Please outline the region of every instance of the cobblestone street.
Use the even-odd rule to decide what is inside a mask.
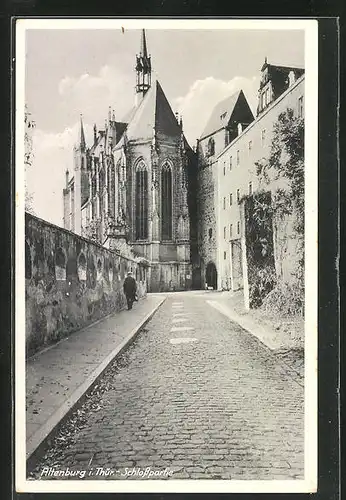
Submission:
[[[304,411],[303,388],[288,369],[257,339],[207,304],[208,293],[169,293],[166,300],[122,357],[122,361],[104,375],[108,385],[87,417],[87,423],[76,432],[73,442],[63,447],[55,441],[49,456],[42,458],[31,477],[46,479],[41,474],[43,468],[49,466],[79,470],[112,469],[114,474],[85,476],[86,479],[125,479],[122,474],[126,468],[138,467],[159,470],[169,468],[174,471],[171,479],[303,479]]]

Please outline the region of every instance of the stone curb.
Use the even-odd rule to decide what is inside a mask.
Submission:
[[[56,434],[60,426],[69,416],[84,400],[88,392],[94,387],[96,383],[103,374],[110,364],[135,338],[139,332],[152,317],[166,299],[164,296],[160,301],[129,334],[101,363],[87,378],[58,409],[30,438],[26,444],[26,450],[27,468],[33,468],[35,464],[45,452],[49,444]]]

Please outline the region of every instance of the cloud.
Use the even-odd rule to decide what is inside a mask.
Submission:
[[[32,201],[33,209],[36,215],[48,221],[61,226],[63,225],[63,189],[65,186],[65,172],[67,168],[72,176],[73,174],[73,148],[77,141],[79,136],[79,122],[76,122],[72,127],[68,127],[60,133],[47,133],[41,130],[36,129],[33,134],[33,147],[34,157],[32,166],[26,171],[26,178],[28,191],[32,194]],[[85,123],[84,128],[87,142],[91,140],[93,133],[92,126]]]
[[[82,74],[77,77],[66,76],[59,81],[58,88],[61,102],[66,111],[69,110],[76,116],[81,112],[87,121],[94,122],[101,126],[108,112],[109,105],[114,108],[117,119],[121,119],[126,114],[133,104],[129,90],[133,89],[133,81],[129,82],[129,77],[121,71],[115,67],[110,65],[105,65],[100,68],[98,74],[94,75],[87,73]]]
[[[259,81],[257,77],[247,78],[237,76],[229,81],[218,80],[212,77],[208,77],[202,80],[195,81],[185,96],[179,97],[175,100],[175,107],[183,117],[184,127],[185,134],[191,146],[195,144],[197,138],[199,138],[216,104],[238,90],[243,90],[245,95],[254,114],[257,106],[257,90],[259,85]]]

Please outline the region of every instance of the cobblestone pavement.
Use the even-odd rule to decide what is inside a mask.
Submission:
[[[72,417],[74,424],[73,438],[61,437],[56,439],[48,453],[31,473],[31,478],[54,479],[41,473],[44,467],[56,466],[57,470],[87,470],[86,479],[140,479],[141,476],[124,476],[126,469],[151,467],[154,472],[165,469],[173,470],[172,479],[303,479],[303,449],[304,443],[303,388],[269,350],[255,338],[208,305],[203,295],[179,293],[168,296],[165,302],[123,356],[106,374],[100,386],[104,390],[90,397],[88,414],[79,420],[78,411]]]

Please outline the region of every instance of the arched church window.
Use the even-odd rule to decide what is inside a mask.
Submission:
[[[114,166],[115,165],[112,164],[108,165],[108,210],[110,215],[114,217],[115,209],[115,197],[114,199],[115,193],[115,171]]]
[[[162,236],[162,240],[168,240],[172,239],[172,172],[171,167],[169,163],[165,163],[162,167],[161,180],[161,208],[162,212],[161,216],[161,220],[162,228],[161,226]]]
[[[146,166],[144,162],[140,161],[136,168],[135,202],[135,235],[137,240],[144,240],[148,238],[148,174]]]

